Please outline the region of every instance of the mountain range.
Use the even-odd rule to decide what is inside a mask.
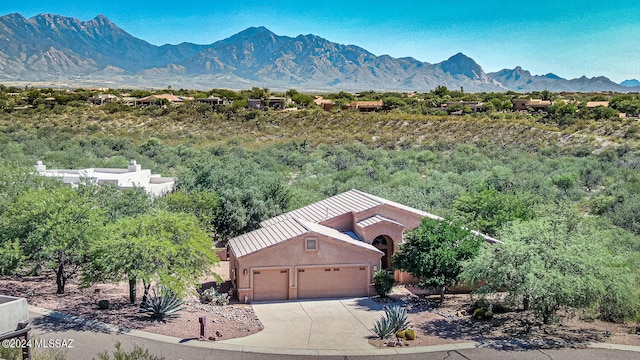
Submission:
[[[73,87],[87,85],[112,87],[163,88],[167,86],[189,88],[245,88],[256,86],[278,89],[318,90],[323,91],[344,90],[349,91],[370,90],[426,91],[441,85],[454,89],[462,88],[470,92],[511,90],[521,92],[540,90],[563,91],[616,91],[621,92],[640,91],[640,82],[632,80],[617,84],[604,77],[565,79],[554,74],[534,75],[518,66],[493,73],[485,73],[481,66],[464,54],[459,53],[440,63],[432,64],[411,58],[394,58],[387,55],[377,56],[358,46],[338,44],[314,35],[300,35],[296,37],[279,36],[263,27],[251,27],[226,39],[207,45],[187,43],[157,46],[132,36],[102,15],[88,21],[50,14],[41,14],[31,18],[15,13],[0,17],[0,82],[34,83]]]

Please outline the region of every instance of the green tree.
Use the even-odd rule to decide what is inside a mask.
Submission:
[[[161,284],[178,294],[183,294],[188,289],[199,284],[200,277],[206,274],[211,274],[211,269],[219,260],[212,250],[211,240],[193,215],[181,213],[172,213],[165,211],[157,211],[131,218],[122,218],[106,227],[105,232],[108,238],[95,244],[91,249],[89,262],[83,274],[82,282],[86,286],[102,281],[120,281],[125,279],[129,280],[131,304],[136,302],[136,285],[141,279],[145,286],[145,296],[152,282]]]
[[[215,231],[215,220],[220,208],[220,199],[217,194],[213,191],[193,190],[188,192],[183,190],[177,190],[157,200],[157,202],[165,204],[170,211],[175,211],[193,214],[206,229],[210,231]]]
[[[566,195],[568,191],[575,187],[577,183],[574,175],[570,173],[565,173],[556,175],[551,178],[553,184],[560,189],[563,190],[564,194]]]
[[[600,240],[603,232],[592,224],[579,218],[577,214],[568,210],[556,211],[545,207],[545,215],[533,220],[515,222],[498,234],[505,244],[485,246],[477,257],[465,263],[461,278],[472,283],[486,281],[478,291],[482,293],[507,292],[507,301],[512,304],[521,304],[525,310],[531,309],[546,325],[557,319],[557,311],[562,308],[585,309],[600,305],[604,310],[610,305],[604,300],[618,298],[632,299],[623,311],[627,311],[627,316],[633,316],[638,300],[638,291],[633,280],[630,281],[631,271],[609,253],[604,243]],[[624,292],[631,293],[631,297],[625,296]],[[616,302],[615,306],[620,306],[620,302]]]
[[[314,103],[314,97],[313,97],[309,95],[303,94],[294,89],[291,89],[286,92],[287,96],[299,106],[304,107],[308,106]]]
[[[382,99],[383,101],[383,110],[385,110],[390,111],[396,109],[400,109],[406,106],[407,106],[407,104],[405,100],[401,98],[397,97],[386,97]]]
[[[440,97],[443,97],[450,94],[450,92],[446,86],[442,85],[437,85],[436,88],[431,92]]]
[[[66,282],[79,273],[82,267],[87,261],[87,256],[91,243],[100,239],[100,231],[105,220],[103,214],[92,202],[81,196],[73,189],[67,186],[51,189],[38,189],[30,190],[19,196],[14,204],[7,209],[0,219],[0,237],[5,241],[18,240],[25,260],[37,270],[44,266],[52,269],[56,273],[57,294],[64,294]]]
[[[398,251],[394,254],[392,263],[395,268],[409,273],[420,280],[420,287],[437,287],[443,302],[446,289],[455,283],[462,269],[462,262],[473,258],[480,249],[483,239],[474,235],[469,231],[458,225],[445,221],[440,221],[428,218],[423,218],[419,227],[408,233],[404,243],[400,245]]]
[[[463,193],[455,200],[454,205],[455,211],[460,220],[477,230],[493,236],[508,222],[518,219],[529,219],[533,216],[532,207],[534,200],[532,195],[516,194],[506,194],[497,190],[491,186],[486,188]]]
[[[562,101],[558,101],[547,108],[548,115],[546,116],[551,120],[555,122],[562,128],[572,125],[577,121],[575,115],[577,111],[577,107],[571,103],[566,103]]]
[[[109,183],[99,185],[89,182],[80,182],[78,189],[80,195],[95,203],[98,207],[102,209],[108,220],[112,222],[124,217],[132,217],[149,212],[153,205],[153,201],[150,195],[142,188],[130,188],[120,189],[117,185]]]

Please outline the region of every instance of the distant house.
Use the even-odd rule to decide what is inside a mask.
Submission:
[[[248,108],[251,109],[260,109],[263,107],[262,104],[262,100],[260,99],[248,99]]]
[[[472,112],[477,112],[481,111],[482,107],[484,104],[483,102],[473,101],[457,101],[453,102],[448,102],[442,105],[443,110],[449,110],[453,108],[459,108],[459,110],[461,110],[465,107],[469,107],[470,108]]]
[[[335,105],[334,101],[330,99],[325,99],[321,96],[317,96],[314,102],[316,105],[321,107],[326,111],[331,111]]]
[[[173,190],[176,179],[162,176],[158,174],[152,174],[150,169],[141,169],[141,166],[137,164],[135,160],[131,160],[129,167],[124,169],[114,168],[91,168],[75,170],[67,169],[49,169],[39,160],[35,166],[36,173],[42,176],[60,178],[64,183],[73,185],[78,183],[81,179],[89,179],[97,184],[102,184],[111,183],[121,188],[132,188],[137,187],[142,188],[151,195],[156,197],[161,196]]]
[[[293,102],[289,99],[284,97],[270,97],[266,99],[248,99],[248,108],[253,109],[265,109],[265,110],[269,108],[277,110],[281,110],[285,108]]]
[[[593,108],[598,107],[598,106],[609,107],[609,101],[588,101],[586,105],[587,108]]]
[[[163,101],[163,99],[173,104],[180,104],[186,101],[192,101],[195,99],[192,97],[180,96],[176,96],[172,94],[162,94],[158,95],[153,95],[141,98],[135,100],[135,105],[144,106],[157,105]]]
[[[538,99],[532,99],[512,99],[513,111],[526,111],[532,108],[534,111],[541,110],[547,110],[550,105],[551,107],[551,101],[544,100]]]
[[[383,102],[384,101],[380,100],[378,101],[355,101],[351,103],[348,107],[351,109],[355,109],[361,112],[373,112],[382,110]]]
[[[95,105],[101,105],[117,101],[120,99],[116,96],[112,94],[99,94],[90,98],[89,99],[90,102]]]
[[[212,97],[204,98],[196,98],[195,101],[199,103],[208,104],[213,106],[218,105],[224,105],[228,104],[228,101],[219,97],[215,97],[211,96]]]

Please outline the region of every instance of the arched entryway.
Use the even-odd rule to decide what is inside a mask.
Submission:
[[[391,238],[385,235],[380,235],[375,238],[372,243],[373,246],[384,253],[381,259],[381,269],[387,270],[391,270],[391,258],[393,254],[394,244]]]

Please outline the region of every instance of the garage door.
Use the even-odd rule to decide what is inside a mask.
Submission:
[[[277,270],[270,269],[268,270],[253,271],[253,284],[254,300],[258,301],[269,300],[286,300],[289,296],[289,274],[288,270],[275,269]]]
[[[316,298],[337,297],[368,296],[368,279],[366,267],[327,267],[325,268],[312,268],[298,269],[297,276],[298,274],[298,298]]]

